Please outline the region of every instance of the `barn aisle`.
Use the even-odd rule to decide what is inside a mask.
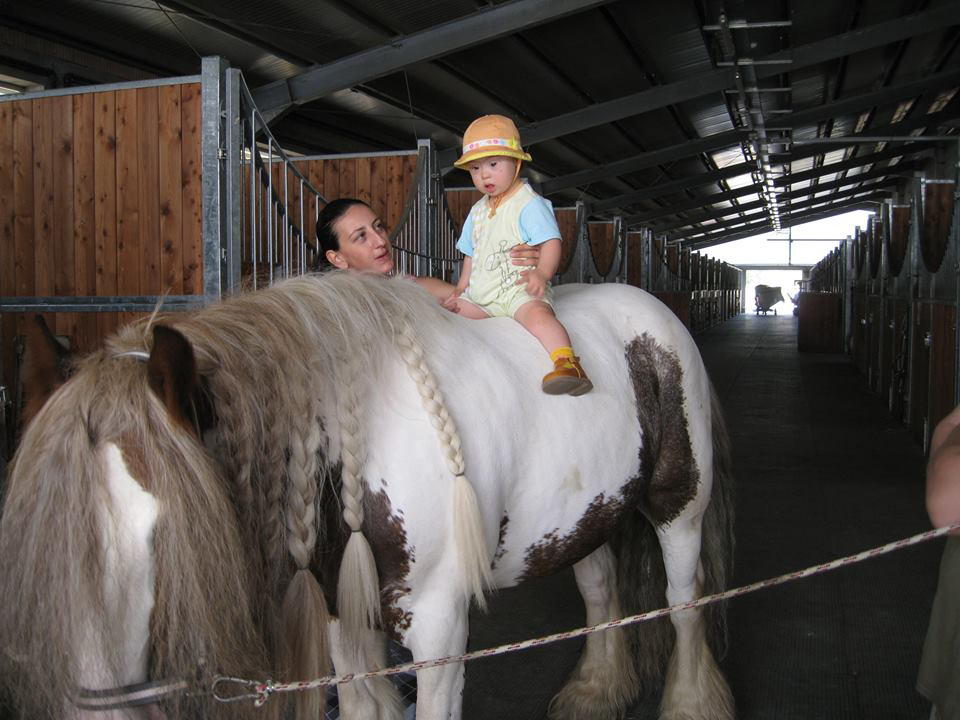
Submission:
[[[919,447],[888,413],[844,355],[800,355],[796,350],[796,319],[789,317],[742,315],[698,336],[698,342],[726,410],[737,478],[737,548],[735,582],[740,585],[843,556],[928,529],[923,503],[923,460]],[[941,545],[939,541],[827,574],[733,600],[729,610],[731,646],[724,663],[743,719],[888,718],[920,720],[929,716],[929,706],[914,690],[916,670],[934,589]],[[468,667],[464,717],[544,719],[548,703],[574,665],[582,643],[573,641],[499,658],[477,661]],[[570,572],[500,594],[488,616],[472,616],[471,648],[478,648],[580,626],[584,623],[582,607]],[[656,718],[656,698],[631,709],[630,720]]]

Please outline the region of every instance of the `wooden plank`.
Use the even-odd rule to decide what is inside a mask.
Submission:
[[[405,200],[404,187],[404,175],[403,158],[399,156],[392,156],[387,159],[387,202],[385,222],[391,230],[396,229],[401,219]]]
[[[96,294],[102,296],[117,294],[117,274],[118,258],[117,254],[116,141],[116,97],[114,92],[94,93],[94,190],[95,202],[94,213],[96,277]],[[98,337],[104,338],[116,328],[118,319],[115,313],[97,314]]]
[[[954,391],[957,374],[955,366],[955,332],[954,328],[956,313],[955,305],[937,302],[931,305],[931,342],[927,416],[931,433],[936,426],[954,407]]]
[[[339,197],[347,198],[357,198],[357,160],[354,158],[344,158],[339,161],[340,189]]]
[[[842,310],[842,295],[835,293],[805,292],[798,296],[798,351],[814,353],[842,353],[843,335]]]
[[[183,293],[183,245],[182,241],[183,221],[183,200],[181,186],[182,161],[181,150],[182,119],[181,112],[181,85],[160,86],[158,100],[158,137],[159,149],[158,166],[160,269],[161,291],[177,295]]]
[[[387,188],[388,166],[387,159],[383,157],[372,158],[371,165],[371,206],[377,216],[386,222],[387,210]],[[388,224],[388,228],[393,229]]]
[[[355,197],[370,205],[372,201],[371,168],[372,158],[366,157],[355,159],[355,167],[356,189]]]
[[[161,267],[159,166],[159,126],[158,87],[149,87],[136,90],[137,112],[137,141],[139,233],[139,285],[141,294],[160,294],[163,290]]]
[[[139,147],[137,89],[116,91],[117,182],[117,205],[118,295],[141,295],[140,278],[140,236],[143,224],[140,211],[139,194]],[[132,320],[130,313],[120,313],[120,321],[122,325]]]
[[[13,121],[14,103],[0,104],[0,296],[11,296],[15,294],[14,197],[13,136]],[[13,388],[13,376],[16,321],[12,314],[1,314],[0,319],[0,369],[0,383]]]
[[[54,191],[53,146],[53,105],[48,98],[32,100],[33,108],[33,186],[35,219],[33,229],[35,294],[42,297],[56,295],[55,278],[56,255],[53,228],[56,222],[53,209]],[[50,328],[55,330],[56,320],[52,314],[43,314]]]
[[[95,139],[94,94],[87,93],[73,96],[72,110],[73,122],[73,238],[75,263],[74,286],[77,295],[95,295],[97,276],[95,217]],[[85,353],[94,349],[98,345],[97,316],[91,313],[77,313],[75,350]]]
[[[52,197],[52,237],[54,248],[55,263],[53,269],[55,294],[59,296],[72,296],[76,294],[75,278],[76,266],[73,230],[74,177],[73,98],[69,96],[49,98],[52,117],[52,168],[53,174]],[[71,346],[76,347],[78,314],[74,313],[60,313],[56,319],[56,333],[70,338]]]
[[[324,193],[327,200],[329,201],[340,198],[339,187],[339,169],[338,160],[323,160]]]
[[[203,294],[202,245],[202,210],[200,152],[201,139],[200,124],[201,97],[199,84],[189,84],[181,86],[181,105],[182,143],[181,147],[182,229],[182,285],[184,294]]]

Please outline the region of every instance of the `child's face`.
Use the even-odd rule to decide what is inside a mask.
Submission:
[[[470,163],[468,167],[474,184],[477,189],[489,197],[495,197],[507,191],[513,183],[515,177],[517,162],[514,158],[503,156],[493,156],[479,159]]]

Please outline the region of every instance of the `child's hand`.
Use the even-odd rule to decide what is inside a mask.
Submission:
[[[459,306],[457,300],[460,293],[456,288],[450,295],[441,302],[442,306],[449,311],[455,313],[459,313]]]
[[[536,298],[542,298],[546,289],[548,278],[536,268],[529,270],[526,274],[526,291],[529,296]]]

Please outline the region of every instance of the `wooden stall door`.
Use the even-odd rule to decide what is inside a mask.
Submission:
[[[933,303],[930,308],[931,342],[929,353],[929,380],[927,413],[930,433],[938,422],[954,408],[955,378],[956,309],[954,305],[945,303]]]

